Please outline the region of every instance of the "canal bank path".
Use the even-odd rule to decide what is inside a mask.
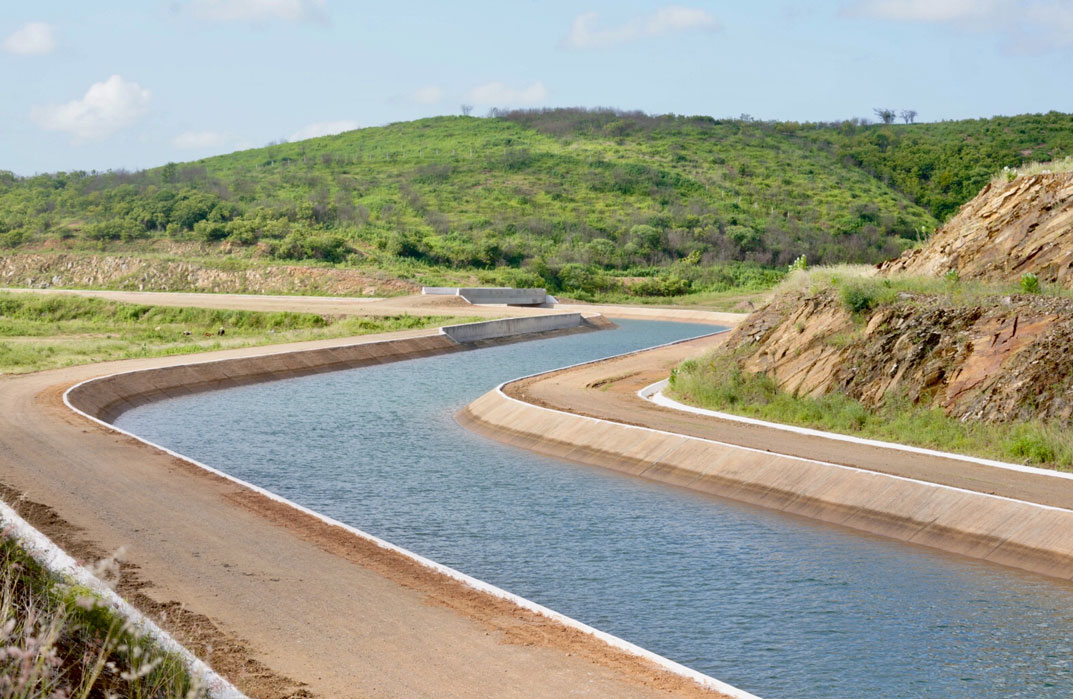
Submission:
[[[544,374],[505,384],[504,394],[530,404],[627,425],[634,425],[771,453],[849,467],[1073,511],[1073,478],[1069,474],[1032,469],[998,468],[942,452],[909,451],[860,440],[850,440],[818,432],[810,434],[767,425],[757,421],[748,422],[709,414],[696,414],[653,403],[640,397],[637,392],[666,378],[679,363],[718,347],[727,335],[712,335],[647,351]]]
[[[713,696],[694,682],[569,627],[472,588],[318,518],[73,412],[62,399],[68,388],[94,377],[181,364],[268,356],[288,351],[334,348],[400,338],[432,343],[437,331],[407,332],[171,357],[103,363],[0,378],[0,495],[29,521],[77,559],[89,562],[121,550],[125,562],[118,592],[244,691],[253,697],[450,696]],[[252,296],[222,300],[208,295],[185,295],[179,304],[264,309]],[[273,301],[275,310],[316,310],[303,298]],[[394,301],[388,312],[424,310]],[[511,315],[515,309],[494,308],[492,315]]]

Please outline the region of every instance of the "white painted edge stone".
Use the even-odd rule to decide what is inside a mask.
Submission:
[[[53,575],[71,580],[93,591],[114,612],[128,620],[137,634],[150,639],[161,649],[178,657],[195,682],[199,683],[215,699],[238,699],[246,696],[143,614],[60,548],[56,544],[26,521],[10,506],[0,500],[0,518],[23,549],[35,560]]]
[[[716,691],[735,699],[760,699],[754,695],[613,635],[600,630],[532,601],[432,560],[301,505],[279,495],[164,447],[86,413],[73,405],[69,399],[70,393],[84,385],[113,376],[151,370],[141,369],[88,379],[68,388],[63,395],[64,404],[72,411],[111,431],[129,437],[167,454],[317,519],[329,525],[346,531],[360,538],[455,580],[472,589],[512,603],[519,607],[596,638],[609,646],[646,660],[664,670],[692,681],[705,688]],[[169,367],[189,366],[218,360],[205,360],[169,365]],[[663,347],[697,339],[689,338],[656,346]],[[626,356],[657,348],[653,347],[613,356]],[[234,695],[218,695],[223,699],[244,696],[236,690]],[[580,363],[576,366],[599,362],[612,357]],[[187,649],[182,649],[184,653],[192,656]],[[495,390],[502,390],[503,382]],[[120,598],[122,604],[130,605]]]
[[[690,338],[650,348],[599,359],[545,372],[541,372],[501,383],[495,390],[501,397],[509,401],[529,408],[591,422],[597,424],[607,424],[629,429],[681,438],[754,453],[778,456],[803,462],[849,471],[866,474],[879,478],[885,478],[912,483],[933,488],[974,495],[980,497],[1016,503],[1044,510],[1069,513],[1073,510],[941,484],[891,474],[772,451],[759,449],[701,437],[592,417],[537,405],[520,400],[507,394],[503,389],[508,384],[523,380],[620,357],[627,356],[684,342],[699,338]],[[656,383],[642,389],[638,394],[650,389],[661,382]]]
[[[668,385],[669,380],[665,379],[639,390],[637,396],[661,406],[695,414],[713,417],[729,421],[809,436],[879,448],[942,458],[995,468],[1014,471],[1052,478],[1065,479],[1073,479],[1073,473],[1044,469],[1025,465],[999,461],[890,442],[870,439],[773,422],[705,409],[681,403],[665,395],[663,391]]]

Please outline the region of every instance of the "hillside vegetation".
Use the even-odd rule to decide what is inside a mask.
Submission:
[[[764,419],[993,458],[1069,468],[1073,465],[1073,441],[1068,430],[1073,418],[1073,373],[1068,358],[1073,345],[1073,301],[1067,293],[1025,293],[1017,286],[958,280],[900,276],[878,277],[867,271],[828,268],[792,274],[769,303],[733,330],[724,346],[704,358],[683,363],[671,378],[672,394],[689,403]]]
[[[812,263],[876,263],[914,245],[984,185],[996,170],[1073,152],[1073,115],[1056,114],[916,125],[796,124],[574,109],[509,112],[494,118],[440,117],[251,150],[139,172],[59,173],[22,178],[0,172],[0,245],[12,250],[53,249],[239,258],[251,261],[290,260],[374,269],[417,282],[457,279],[462,272],[484,283],[537,284],[582,296],[621,293],[655,297],[741,286],[765,286],[778,280],[772,273],[804,253]]]

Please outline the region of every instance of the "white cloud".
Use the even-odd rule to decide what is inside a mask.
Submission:
[[[444,95],[443,89],[437,86],[424,86],[411,93],[410,100],[416,104],[429,105],[438,103],[443,99]]]
[[[968,23],[988,20],[1000,12],[1004,4],[998,0],[860,0],[847,8],[846,15],[897,21],[935,23]]]
[[[621,24],[604,27],[596,27],[599,16],[596,12],[590,12],[579,15],[574,19],[569,33],[562,43],[565,47],[579,49],[609,47],[647,38],[663,36],[688,31],[716,31],[721,27],[716,18],[703,9],[689,8],[676,5],[670,5],[661,8],[651,14],[631,19]]]
[[[3,49],[9,53],[23,55],[42,55],[50,53],[55,49],[56,44],[53,26],[42,22],[29,22],[4,39]]]
[[[1042,27],[1046,27],[1050,32],[1067,34],[1067,37],[1073,36],[1073,2],[1037,2],[1029,5],[1026,9],[1025,17],[1029,21]]]
[[[31,118],[44,130],[65,131],[74,135],[77,140],[91,140],[105,138],[134,123],[147,112],[151,95],[150,91],[133,82],[126,81],[118,75],[113,75],[108,80],[92,84],[83,97],[61,105],[37,106],[32,109]]]
[[[313,138],[341,133],[359,128],[358,122],[349,120],[339,120],[341,121],[321,122],[315,122],[307,125],[292,134],[288,140],[292,142]]]
[[[175,147],[182,149],[201,150],[222,148],[229,142],[230,138],[227,134],[208,130],[204,131],[187,131],[180,134],[173,138],[172,143]]]
[[[1073,46],[1073,0],[858,0],[844,9],[845,16],[900,22],[946,25],[960,29],[994,34],[1000,37],[1006,47],[1016,52],[1031,53]]]
[[[316,20],[321,21],[325,20],[324,7],[324,0],[192,0],[183,7],[196,18],[216,21],[244,21],[257,22],[271,20],[293,21]]]
[[[495,106],[504,107],[508,106],[534,104],[542,102],[548,98],[548,91],[542,82],[538,81],[527,87],[521,88],[512,88],[500,82],[494,82],[474,87],[465,94],[465,101],[482,106]]]

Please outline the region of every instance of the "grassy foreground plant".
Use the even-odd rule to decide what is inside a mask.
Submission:
[[[6,529],[0,538],[0,697],[7,699],[35,699],[41,697],[133,697],[137,698],[176,697],[195,698],[207,695],[189,675],[179,659],[162,651],[150,640],[139,636],[126,620],[107,607],[94,593],[51,574],[21,548]],[[103,562],[106,569],[117,569],[113,560]]]

